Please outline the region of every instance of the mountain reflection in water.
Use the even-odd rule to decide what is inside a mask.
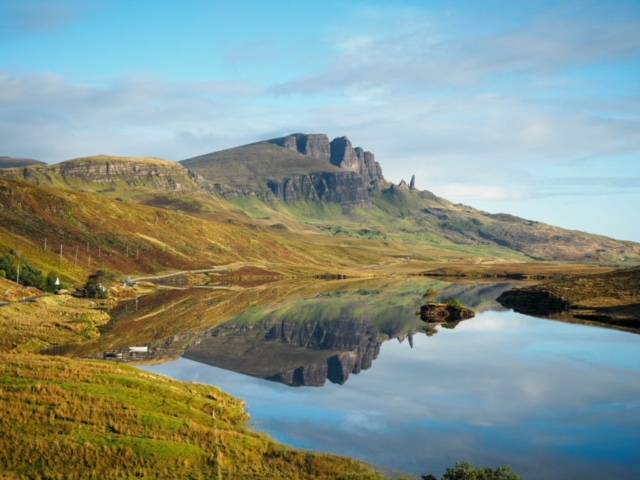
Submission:
[[[205,333],[188,348],[183,357],[221,368],[294,386],[323,386],[328,378],[331,383],[344,384],[351,375],[370,368],[377,357],[383,342],[392,339],[407,341],[411,347],[415,334],[435,335],[438,327],[422,321],[415,315],[426,290],[423,282],[415,282],[393,290],[344,287],[340,290],[322,293],[313,298],[303,299],[280,308],[251,311]],[[497,307],[493,300],[511,284],[494,284],[451,285],[434,292],[434,299],[456,298],[476,308]],[[445,328],[455,328],[459,321],[441,325]]]

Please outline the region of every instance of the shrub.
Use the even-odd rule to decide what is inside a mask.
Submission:
[[[441,480],[520,480],[520,478],[509,466],[503,466],[495,469],[487,468],[477,468],[465,462],[460,462],[453,467],[448,469],[443,476]]]
[[[0,278],[6,278],[6,274],[5,270],[0,270]]]
[[[97,298],[104,299],[109,298],[109,291],[116,278],[115,274],[107,270],[99,270],[91,275],[90,275],[84,287],[85,296],[92,298]]]

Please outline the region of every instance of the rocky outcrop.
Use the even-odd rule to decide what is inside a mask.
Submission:
[[[430,323],[446,323],[455,322],[472,318],[475,316],[475,313],[470,309],[460,305],[436,303],[428,303],[420,307],[420,316],[423,321]]]
[[[72,185],[81,182],[88,185],[93,184],[101,184],[106,188],[110,185],[126,185],[130,187],[146,187],[167,192],[192,191],[201,189],[200,184],[202,179],[194,172],[187,169],[178,163],[155,158],[135,157],[114,157],[101,155],[76,159],[49,166],[43,166],[37,165],[24,168],[1,170],[0,175],[39,184],[50,184],[63,182]]]
[[[353,172],[322,172],[305,175],[299,175],[280,180],[269,180],[267,184],[270,191],[276,199],[288,202],[305,200],[310,201],[322,201],[335,202],[343,204],[363,204],[370,201],[369,191],[361,176]]]
[[[325,187],[332,189],[334,185],[345,184],[339,179],[325,182],[325,185],[316,184],[315,179],[286,179],[279,182],[283,191],[287,188],[284,184],[288,180],[292,180],[292,189],[297,185],[314,185],[315,190],[308,188],[296,189],[297,195],[279,195],[276,190],[270,186],[276,197],[288,201],[293,201],[302,199],[336,201],[342,203],[343,197],[347,203],[357,202],[368,201],[371,193],[380,189],[384,182],[381,166],[375,159],[374,154],[359,147],[354,147],[347,137],[337,137],[330,142],[327,136],[323,134],[297,134],[270,140],[269,142],[328,163],[360,177],[359,181],[347,180],[353,188],[364,188],[365,192],[353,192],[347,195],[345,191],[332,194],[324,195]],[[323,178],[345,175],[341,173],[326,172]]]
[[[327,162],[329,162],[331,157],[331,150],[328,136],[324,134],[305,134],[297,133],[283,137],[269,140],[269,142],[314,158]]]

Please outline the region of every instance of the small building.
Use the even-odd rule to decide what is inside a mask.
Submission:
[[[149,347],[147,346],[130,346],[129,345],[128,350],[130,354],[143,353],[149,353]]]

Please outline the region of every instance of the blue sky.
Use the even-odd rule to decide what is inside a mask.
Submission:
[[[0,155],[29,156],[52,162],[95,153],[151,155],[177,159],[296,131],[344,135],[377,154],[387,178],[395,182],[416,173],[418,186],[454,200],[492,211],[503,211],[567,227],[640,241],[638,210],[640,203],[640,2],[496,2],[362,1],[342,2],[182,1],[1,1],[0,8]]]

